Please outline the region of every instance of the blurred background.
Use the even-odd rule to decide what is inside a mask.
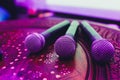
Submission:
[[[120,21],[120,0],[0,0],[0,20],[1,22],[7,20],[21,19],[26,18],[33,18],[37,17],[41,18],[46,17],[59,17],[66,18],[79,19],[83,20],[84,19],[92,21],[97,22],[103,23],[118,27],[119,29]]]

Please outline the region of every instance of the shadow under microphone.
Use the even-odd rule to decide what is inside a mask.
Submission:
[[[50,45],[51,44],[60,36],[64,35],[70,24],[71,23],[67,20],[66,20],[64,21],[63,21],[53,26],[40,34],[41,33],[33,33],[29,35],[25,38],[25,45],[30,52],[32,53],[36,53],[40,51],[46,46]]]
[[[114,46],[108,41],[100,36],[92,27],[87,21],[82,21],[80,25],[81,25],[81,27],[89,37],[92,43],[91,46],[91,55],[95,61],[102,63],[110,61],[110,60],[113,56],[115,51]]]
[[[68,59],[73,58],[74,55],[76,50],[76,43],[74,39],[75,35],[79,25],[79,22],[77,21],[72,21],[72,22],[65,35],[60,37],[60,38],[57,39],[54,45],[54,48],[56,52],[59,56],[61,59]]]

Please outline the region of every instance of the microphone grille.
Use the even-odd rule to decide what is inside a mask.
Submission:
[[[94,59],[95,60],[99,62],[106,62],[111,61],[109,60],[113,57],[115,50],[113,46],[110,42],[105,39],[101,39],[99,40],[95,40],[92,44],[91,48],[92,56]]]
[[[76,45],[74,39],[70,36],[67,35],[63,36],[58,39],[57,40],[55,43],[54,48],[56,52],[59,56],[59,57],[64,58],[72,58],[74,56],[76,48]]]
[[[25,40],[25,45],[30,52],[35,52],[35,53],[39,51],[44,47],[45,41],[44,37],[40,34],[36,33],[34,33],[29,35],[28,35]]]

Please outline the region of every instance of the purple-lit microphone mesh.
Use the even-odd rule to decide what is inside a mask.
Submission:
[[[59,57],[64,58],[70,58],[74,56],[76,49],[76,44],[73,38],[69,36],[65,35],[67,36],[63,36],[58,39],[55,43],[54,48],[56,52],[59,56]]]
[[[97,61],[100,62],[106,62],[110,60],[113,56],[114,52],[115,52],[114,49],[113,45],[108,41],[104,39],[99,39],[101,40],[96,40],[92,43],[91,50],[92,57]]]
[[[36,33],[34,33],[32,34],[27,36],[25,40],[25,44],[29,51],[32,52],[38,52],[39,51],[44,47],[45,41],[44,37],[40,34]]]

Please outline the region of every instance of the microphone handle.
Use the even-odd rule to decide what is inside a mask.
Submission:
[[[87,34],[91,39],[93,41],[98,39],[102,39],[102,37],[93,29],[95,28],[91,28],[93,27],[86,21],[82,21],[81,24],[81,26]]]
[[[41,33],[44,37],[47,43],[46,44],[52,43],[53,42],[60,36],[64,35],[70,24],[70,21],[66,20],[63,21],[53,26],[45,31]]]
[[[72,22],[66,33],[66,34],[71,36],[74,37],[78,28],[79,24],[79,22],[75,20],[73,21]]]

